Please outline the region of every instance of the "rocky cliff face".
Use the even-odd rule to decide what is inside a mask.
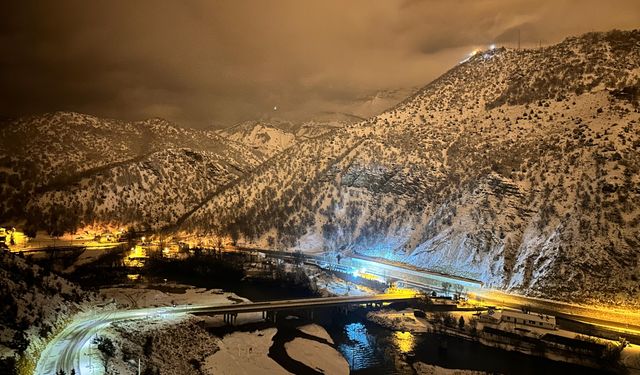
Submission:
[[[501,48],[481,52],[455,67],[394,108],[372,119],[293,146],[242,180],[217,194],[184,222],[184,230],[238,237],[261,246],[294,247],[309,251],[329,249],[374,255],[480,280],[493,287],[552,297],[589,296],[630,302],[639,295],[640,193],[640,116],[638,105],[640,70],[640,31],[591,33],[540,49],[518,51]]]

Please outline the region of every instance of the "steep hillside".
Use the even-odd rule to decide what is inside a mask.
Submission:
[[[233,141],[241,143],[261,153],[268,158],[290,147],[296,140],[296,135],[285,128],[278,127],[279,124],[271,124],[267,121],[248,121],[229,128],[218,131],[218,134]]]
[[[252,149],[261,154],[266,158],[270,158],[300,141],[316,138],[324,134],[340,128],[350,123],[353,123],[353,117],[348,120],[344,119],[340,120],[326,120],[308,121],[300,124],[274,118],[255,121],[250,121],[239,124],[232,127],[216,131],[219,135],[225,138],[244,145]]]
[[[326,112],[314,114],[312,120],[301,122],[292,122],[275,117],[265,118],[255,121],[248,121],[217,131],[220,136],[242,144],[259,153],[265,157],[269,158],[299,142],[319,137],[323,135],[345,126],[355,124],[380,113],[396,105],[410,95],[416,92],[416,88],[377,91],[373,94],[357,98],[345,106],[347,112]]]
[[[1,366],[10,366],[15,358],[22,356],[20,363],[21,368],[28,368],[34,365],[34,359],[49,335],[64,324],[64,320],[79,310],[82,304],[92,300],[92,296],[77,286],[35,265],[31,264],[18,256],[5,252],[0,252],[0,317],[0,368],[9,372],[9,369]]]
[[[237,143],[226,140],[212,132],[180,128],[162,119],[128,122],[98,118],[82,114],[59,112],[12,121],[0,130],[0,190],[3,197],[0,208],[0,221],[28,219],[32,224],[52,230],[66,230],[95,220],[155,227],[167,225],[210,193],[259,165],[263,160],[262,156]]]
[[[413,87],[411,88],[402,88],[382,90],[369,95],[363,96],[359,98],[350,106],[350,110],[356,115],[363,118],[368,118],[379,114],[395,106],[400,102],[404,100],[418,91],[419,87]]]
[[[185,221],[183,229],[204,234],[227,235],[263,246],[300,248],[306,251],[334,250],[360,252],[481,280],[489,286],[558,298],[589,295],[594,298],[638,303],[640,262],[640,115],[638,107],[640,72],[640,31],[593,33],[568,39],[554,46],[531,50],[494,49],[482,52],[457,66],[396,107],[372,119],[293,146],[213,198]]]

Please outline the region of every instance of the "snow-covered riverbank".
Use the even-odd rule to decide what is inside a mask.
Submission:
[[[482,331],[485,325],[473,312],[465,311],[455,311],[443,313],[437,313],[427,312],[425,318],[415,316],[414,309],[395,310],[391,309],[368,312],[367,316],[368,320],[379,325],[398,332],[408,332],[415,334],[435,333],[443,335],[453,336],[479,343],[486,346],[525,354],[597,369],[607,365],[602,358],[592,356],[568,347],[556,347],[545,345],[546,341],[538,340],[548,334],[573,340],[578,339],[588,342],[592,342],[615,347],[619,342],[593,337],[589,337],[561,329],[546,329],[535,327],[517,330],[507,323],[489,324],[490,328],[512,335],[510,340],[505,340]],[[640,346],[627,344],[621,351],[619,360],[609,363],[609,367],[615,367],[633,374],[640,374]],[[423,367],[428,374],[439,373],[437,368]],[[538,342],[547,349],[540,350],[529,342]],[[450,323],[438,321],[447,315]],[[452,372],[441,372],[446,375]]]
[[[269,350],[274,344],[273,339],[279,328],[267,328],[250,332],[238,331],[218,337],[208,332],[206,327],[223,326],[222,317],[195,317],[186,313],[166,319],[160,314],[139,319],[114,322],[99,333],[113,339],[118,349],[117,355],[110,361],[109,368],[116,370],[121,374],[133,374],[137,368],[137,359],[141,357],[141,367],[162,373],[199,374],[250,374],[261,373],[286,374],[290,372],[269,356]],[[105,288],[101,292],[110,301],[121,307],[134,308],[146,308],[166,306],[172,309],[172,305],[221,304],[230,304],[250,301],[231,293],[175,284],[162,284],[145,288]],[[349,374],[349,364],[334,347],[329,335],[321,326],[310,324],[298,327],[300,336],[285,343],[286,355],[292,360],[327,374]],[[238,316],[237,325],[261,322],[261,313]],[[100,366],[92,366],[95,374],[102,373]],[[99,364],[99,359],[93,350],[94,360]]]

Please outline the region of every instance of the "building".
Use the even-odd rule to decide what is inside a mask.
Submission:
[[[553,330],[556,329],[556,320],[555,316],[533,313],[528,313],[517,311],[503,310],[501,316],[501,322],[517,324],[522,324],[528,326]]]

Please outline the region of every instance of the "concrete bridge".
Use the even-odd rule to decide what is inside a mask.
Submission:
[[[381,294],[365,296],[346,296],[281,300],[251,303],[242,303],[233,305],[211,306],[193,306],[188,309],[189,313],[212,315],[223,315],[225,323],[234,324],[238,314],[243,313],[247,313],[262,312],[264,319],[275,320],[277,316],[277,311],[290,310],[311,310],[322,307],[347,307],[351,305],[381,306],[385,303],[400,302],[405,302],[417,300],[420,296],[416,294]]]

